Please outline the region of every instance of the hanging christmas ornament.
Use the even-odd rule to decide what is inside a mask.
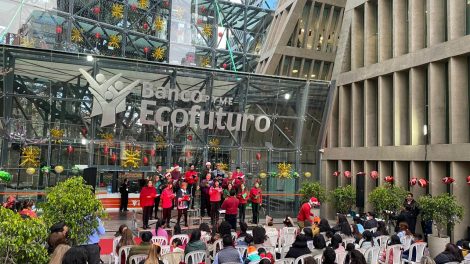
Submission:
[[[293,165],[285,162],[281,163],[280,162],[277,166],[278,170],[278,174],[280,178],[290,178],[291,174],[292,166]]]
[[[0,171],[0,181],[8,182],[12,180],[12,177],[10,173],[6,171],[2,171],[4,170]]]
[[[40,151],[39,147],[33,146],[29,146],[22,149],[22,161],[19,166],[22,167],[38,167],[39,165],[39,159]]]
[[[413,186],[417,184],[418,180],[417,178],[411,178],[410,181],[410,185]]]
[[[467,176],[466,180],[468,185],[470,185],[470,176]]]
[[[122,159],[121,166],[125,168],[132,168],[136,169],[139,168],[140,156],[140,151],[136,149],[132,148],[128,149],[127,148],[124,152],[124,158]]]
[[[108,155],[110,151],[109,147],[106,145],[104,145],[103,149],[103,153],[104,155]]]
[[[26,169],[26,173],[29,175],[32,175],[36,173],[36,169],[31,167]]]
[[[144,47],[143,50],[146,55],[149,51],[149,47]]]
[[[210,67],[211,63],[210,57],[209,56],[205,56],[201,58],[201,64],[200,62],[201,67]]]
[[[78,175],[80,172],[80,168],[78,166],[74,165],[71,169],[71,173],[74,175]]]
[[[212,36],[212,26],[208,24],[205,24],[202,29],[202,31],[203,35],[209,38]]]
[[[393,176],[386,176],[385,179],[386,182],[391,183],[395,180],[394,179]]]
[[[149,24],[146,22],[143,23],[143,28],[144,30],[148,30],[149,28]]]
[[[351,178],[351,172],[349,171],[344,171],[343,175],[345,176],[343,177],[350,178]]]
[[[72,154],[74,151],[74,147],[72,145],[68,145],[66,148],[66,151],[68,154]]]
[[[419,179],[418,182],[418,186],[421,186],[419,187],[425,188],[428,184],[427,180],[425,179]]]
[[[442,183],[447,184],[452,184],[455,180],[451,177],[445,177],[443,178],[442,179]]]
[[[134,3],[130,5],[131,11],[135,12],[136,10],[137,12],[137,5]]]
[[[339,171],[335,171],[334,173],[333,171],[333,176],[336,176],[337,177],[341,175],[341,172]]]
[[[370,172],[370,177],[375,180],[378,179],[379,176],[378,171],[374,171],[376,170]]]
[[[116,49],[120,47],[120,39],[118,35],[110,35],[109,37],[109,41],[108,46],[113,48],[117,48]]]
[[[260,160],[262,156],[261,157],[261,153],[257,152],[259,153],[256,153],[255,157],[257,158],[255,159],[259,161]]]
[[[29,48],[33,48],[35,46],[35,42],[34,38],[26,37],[22,37],[20,43],[21,46]]]
[[[56,32],[57,34],[61,34],[63,31],[63,30],[62,26],[56,26]]]
[[[225,63],[222,64],[223,69],[225,69],[229,66]]]
[[[166,148],[166,141],[164,137],[160,135],[158,135],[154,137],[156,144],[158,150],[162,150]]]
[[[157,17],[154,22],[154,27],[157,32],[159,32],[163,30],[164,28],[164,21],[161,17]]]
[[[62,143],[62,139],[65,133],[66,132],[62,129],[54,128],[50,130],[50,135],[53,143],[58,144]]]
[[[112,144],[112,143],[114,139],[114,135],[110,133],[102,133],[98,135],[102,138],[101,139],[105,140],[108,144]]]
[[[150,155],[153,157],[157,156],[156,155],[156,150],[152,148],[150,152]]]
[[[143,164],[144,166],[148,166],[149,162],[149,161],[148,157],[144,156],[143,159]]]
[[[82,32],[81,30],[77,28],[73,28],[71,34],[71,38],[72,42],[79,43],[81,43],[83,40]]]
[[[152,55],[152,57],[158,60],[164,60],[165,56],[165,49],[162,47],[157,47],[154,51]]]
[[[203,20],[199,18],[198,20],[197,18],[197,24],[199,25],[203,23]]]
[[[111,156],[111,160],[113,164],[115,164],[117,160],[117,156],[114,152]]]
[[[225,34],[223,32],[219,32],[218,35],[220,38]]]
[[[209,140],[209,144],[210,148],[212,151],[216,151],[220,150],[220,139],[217,138],[213,138]]]
[[[95,33],[95,38],[97,39],[101,39],[101,34],[98,32]]]
[[[313,175],[309,172],[305,172],[304,175],[306,178],[309,178]]]
[[[188,141],[192,141],[193,139],[192,135],[188,135],[187,138]]]
[[[93,14],[98,15],[100,14],[101,10],[99,6],[96,6],[92,8],[92,10]]]
[[[46,173],[50,173],[51,169],[51,167],[49,166],[44,166],[41,168],[41,172]]]
[[[64,171],[64,167],[60,165],[56,165],[54,168],[54,171],[58,174],[62,173]]]
[[[81,129],[81,133],[83,137],[86,137],[88,131],[86,127],[82,127]]]
[[[138,0],[138,4],[141,9],[147,9],[149,5],[149,0]]]
[[[203,4],[201,7],[200,5],[200,9],[199,7],[201,13],[205,13],[206,12],[206,8]]]
[[[124,6],[120,4],[114,3],[111,8],[111,14],[113,18],[119,19],[123,18],[123,16]]]
[[[259,174],[259,178],[263,179],[267,177],[267,173],[263,172],[262,172],[260,173]]]

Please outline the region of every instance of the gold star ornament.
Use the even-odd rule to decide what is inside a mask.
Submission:
[[[165,56],[165,49],[161,47],[157,47],[159,48],[156,48],[152,54],[153,57],[158,60],[163,60]]]
[[[124,6],[120,4],[115,3],[114,5],[113,3],[111,10],[111,14],[113,18],[123,18],[123,16]]]

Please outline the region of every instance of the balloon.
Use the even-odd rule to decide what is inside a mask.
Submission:
[[[192,141],[193,138],[192,135],[188,135],[187,137],[188,141]]]
[[[351,178],[351,172],[349,171],[344,171],[344,176],[347,178]]]
[[[117,156],[114,152],[111,157],[111,159],[112,163],[116,163],[117,159]]]
[[[256,160],[258,160],[258,162],[261,158],[261,153],[257,152],[259,153],[256,153]]]
[[[338,176],[342,173],[339,171],[335,171],[334,173],[333,171],[333,176],[339,177]]]
[[[225,63],[223,63],[222,67],[225,69],[229,66]]]
[[[60,165],[56,165],[58,166],[55,166],[54,171],[59,174],[63,172],[64,171],[64,167]]]
[[[466,181],[467,179],[467,184],[469,184],[470,186],[470,176],[467,176]]]
[[[219,32],[218,35],[220,37],[222,37],[224,33],[223,32]]]
[[[73,146],[69,145],[66,147],[66,151],[68,154],[72,154],[74,151],[74,150]]]
[[[378,179],[379,174],[378,173],[377,171],[371,171],[370,173],[370,177],[375,180]]]
[[[110,154],[109,153],[109,148],[106,144],[103,148],[103,153],[106,155]]]
[[[12,177],[10,173],[5,171],[0,171],[0,180],[3,181],[7,182],[11,181]]]
[[[143,51],[145,52],[143,53],[148,53],[149,51],[149,47],[144,47]]]
[[[395,180],[394,179],[393,176],[386,176],[385,179],[386,182],[391,183]]]
[[[92,8],[92,12],[96,15],[98,15],[101,11],[100,7],[96,6],[97,7]]]
[[[153,158],[154,157],[156,156],[156,150],[155,149],[151,149],[150,154]]]
[[[442,183],[446,184],[450,184],[454,182],[456,180],[450,177],[445,177],[443,178],[442,179]]]
[[[98,39],[102,38],[101,37],[101,34],[98,32],[95,33],[95,38]]]
[[[418,181],[417,178],[411,178],[410,183],[411,187],[412,186],[416,185]]]
[[[427,180],[423,179],[419,179],[418,181],[418,185],[421,187],[425,188],[428,184]]]
[[[304,175],[306,178],[309,178],[313,175],[309,172],[305,172]]]
[[[149,161],[149,159],[148,158],[144,156],[143,159],[143,163],[146,167],[148,165]]]
[[[41,169],[42,172],[45,173],[49,173],[51,169],[49,166],[43,166]]]
[[[265,172],[261,172],[259,175],[260,178],[263,179],[267,177],[267,174]]]
[[[36,169],[31,167],[26,169],[26,173],[29,175],[31,175],[35,174],[36,170]]]
[[[57,34],[61,34],[63,32],[63,28],[61,26],[57,26],[56,28],[56,32]]]
[[[71,173],[74,175],[78,175],[80,172],[80,170],[78,166],[73,166],[71,170]]]
[[[144,30],[147,30],[149,27],[149,25],[146,21],[143,25]]]

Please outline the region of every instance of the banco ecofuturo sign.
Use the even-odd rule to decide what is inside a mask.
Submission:
[[[177,89],[170,89],[162,87],[154,87],[152,83],[148,82],[143,82],[142,87],[142,96],[140,114],[140,124],[167,126],[171,123],[174,127],[193,126],[197,125],[202,129],[214,129],[236,131],[246,131],[249,121],[254,122],[254,126],[257,131],[262,132],[268,131],[271,125],[271,121],[269,117],[265,115],[261,115],[243,114],[231,112],[224,112],[221,106],[217,111],[203,111],[199,103],[206,102],[211,99],[220,106],[233,104],[233,98],[225,97],[211,97],[205,94],[205,90],[187,90],[181,91]],[[107,80],[103,74],[98,74],[95,79],[89,73],[82,69],[79,70],[88,82],[90,91],[93,95],[93,104],[91,116],[92,117],[102,114],[101,126],[104,127],[115,123],[115,114],[126,111],[125,99],[132,89],[142,82],[137,80],[126,86],[119,80],[122,74],[118,74]],[[173,109],[167,106],[157,106],[157,100],[170,100],[186,102],[191,102],[195,104],[188,110],[179,108]],[[170,116],[165,120],[163,116]]]

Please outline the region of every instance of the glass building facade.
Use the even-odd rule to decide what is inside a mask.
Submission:
[[[124,177],[135,179],[154,174],[156,164],[162,164],[166,169],[176,163],[185,168],[192,163],[196,164],[200,172],[204,162],[223,163],[230,172],[240,165],[250,183],[262,173],[276,172],[278,164],[285,162],[292,164],[292,170],[299,173],[301,177],[294,179],[280,179],[272,176],[262,180],[266,198],[266,208],[271,212],[280,216],[294,213],[297,206],[295,191],[305,178],[303,173],[310,172],[318,179],[318,142],[328,91],[328,82],[312,81],[188,67],[103,56],[90,57],[85,54],[42,50],[9,46],[0,46],[0,53],[2,73],[0,83],[2,89],[1,108],[1,152],[0,167],[13,175],[13,180],[7,184],[0,184],[0,191],[4,196],[12,193],[27,197],[41,195],[45,188],[72,175],[74,166],[85,166],[98,168],[98,182],[105,192],[108,185],[115,192],[117,185]],[[38,165],[21,165],[25,160],[23,149],[28,146],[39,148]],[[136,161],[136,167],[124,167],[128,149],[139,150],[141,154]],[[91,90],[98,85],[105,83],[111,79],[114,84],[104,94],[104,102]],[[111,93],[112,88],[120,92],[129,90],[122,103],[110,107],[104,105],[116,102]],[[158,89],[178,93],[180,97],[162,98],[157,96]],[[65,170],[59,174],[54,171],[54,166],[63,166]],[[39,169],[45,166],[52,167],[51,173],[45,173]],[[218,112],[228,113],[226,118],[218,118]],[[28,167],[34,168],[35,172],[27,174]],[[63,136],[57,136],[56,130],[63,131]],[[237,125],[238,118],[244,118]],[[197,113],[190,112],[197,108]]]

